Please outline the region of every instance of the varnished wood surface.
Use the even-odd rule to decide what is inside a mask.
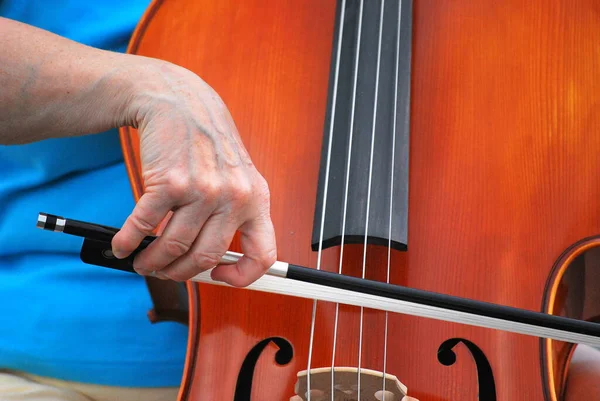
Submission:
[[[573,243],[600,232],[600,116],[598,103],[600,88],[600,4],[594,0],[555,1],[414,0],[408,253],[391,253],[391,282],[407,286],[539,311],[543,308],[544,290],[556,259]],[[156,1],[138,30],[131,47],[134,53],[170,60],[194,71],[218,91],[229,107],[254,162],[269,182],[280,260],[316,267],[316,256],[310,249],[310,244],[330,62],[335,2],[322,0],[290,1]],[[257,342],[272,336],[284,337],[294,345],[294,361],[283,367],[274,364],[274,346],[263,353],[255,372],[252,400],[288,400],[292,395],[297,372],[307,368],[312,302],[268,294],[200,285],[201,323],[190,331],[199,344],[189,359],[195,362],[188,400],[232,400],[239,370],[244,357]],[[482,348],[493,370],[498,400],[544,400],[544,369],[539,338],[408,316],[389,315],[387,370],[408,387],[408,394],[423,401],[476,400],[478,391],[475,364],[464,346],[457,347],[457,363],[448,367],[437,362],[437,348],[452,336],[468,339]],[[385,313],[369,310],[365,311],[361,367],[383,371]],[[360,308],[341,306],[337,340],[336,366],[357,366]],[[319,302],[311,368],[331,365],[335,305]],[[367,250],[367,279],[386,280],[387,250],[371,246]],[[363,246],[345,246],[343,273],[361,275]],[[123,131],[125,153],[136,177],[136,132]],[[339,248],[324,252],[323,269],[338,270]]]

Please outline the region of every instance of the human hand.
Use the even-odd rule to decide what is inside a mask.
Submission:
[[[0,144],[23,144],[47,139],[92,134],[124,126],[132,126],[139,129],[143,179],[145,192],[113,241],[113,251],[117,257],[126,257],[173,212],[163,234],[135,258],[134,266],[141,275],[156,272],[157,276],[182,281],[216,265],[227,250],[236,231],[240,232],[243,257],[234,265],[219,266],[213,270],[212,278],[237,286],[245,286],[259,278],[276,260],[276,246],[270,214],[269,193],[266,182],[256,169],[243,145],[231,116],[216,92],[192,72],[167,62],[142,56],[117,53],[86,46],[32,26],[0,17],[0,66],[0,104],[4,105],[0,119]]]
[[[169,213],[173,212],[162,234],[135,258],[134,267],[138,273],[145,275],[154,272],[157,277],[183,281],[217,265],[229,247],[235,233],[239,229],[243,256],[236,264],[219,266],[212,271],[212,278],[236,286],[247,286],[260,277],[276,260],[276,241],[270,215],[270,195],[266,181],[257,170],[243,144],[229,111],[217,93],[194,73],[172,64],[155,60],[148,60],[148,64],[135,72],[136,85],[126,111],[127,124],[139,128],[142,171],[145,191],[112,243],[114,254],[120,258],[128,256],[141,242],[144,237],[151,234]]]

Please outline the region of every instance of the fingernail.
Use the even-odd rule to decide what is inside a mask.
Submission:
[[[160,271],[155,272],[155,273],[158,278],[166,280],[170,280],[170,277],[166,274]]]
[[[113,248],[112,251],[113,255],[117,258],[119,259],[123,259],[125,256],[123,251],[117,248]]]
[[[215,275],[213,270],[213,272],[211,272],[211,278],[213,281],[220,282],[225,282],[225,281],[219,278],[218,275]]]
[[[141,275],[146,275],[152,273],[151,271],[148,271],[144,269],[140,268],[139,268],[138,264],[134,261],[133,266],[133,270],[134,268],[135,272]]]

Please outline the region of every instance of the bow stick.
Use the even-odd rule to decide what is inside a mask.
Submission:
[[[357,306],[441,320],[575,343],[600,346],[600,324],[469,299],[447,295],[334,273],[277,261],[267,270],[266,274],[244,289],[260,291]],[[39,212],[37,227],[46,230],[78,236],[85,238],[80,255],[84,263],[116,269],[137,274],[133,268],[133,261],[136,255],[158,237],[148,235],[128,258],[118,259],[113,256],[111,242],[119,229]],[[209,270],[192,277],[191,281],[226,286],[229,284],[212,280]],[[243,254],[228,251],[221,260],[222,264],[235,263]]]

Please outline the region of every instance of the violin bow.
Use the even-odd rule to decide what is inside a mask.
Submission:
[[[248,286],[239,289],[252,290],[356,306],[440,320],[575,343],[600,346],[600,324],[533,311],[421,290],[314,269],[277,260],[263,276]],[[111,240],[120,229],[39,212],[37,225],[40,229],[82,237],[84,241],[80,254],[81,261],[87,264],[110,268],[136,274],[132,264],[135,256],[155,240],[157,236],[147,236],[129,257],[118,260],[112,253]],[[211,280],[210,269],[192,277],[191,281],[232,287],[227,283]],[[236,262],[243,254],[228,251],[221,260],[221,264],[231,264]]]

